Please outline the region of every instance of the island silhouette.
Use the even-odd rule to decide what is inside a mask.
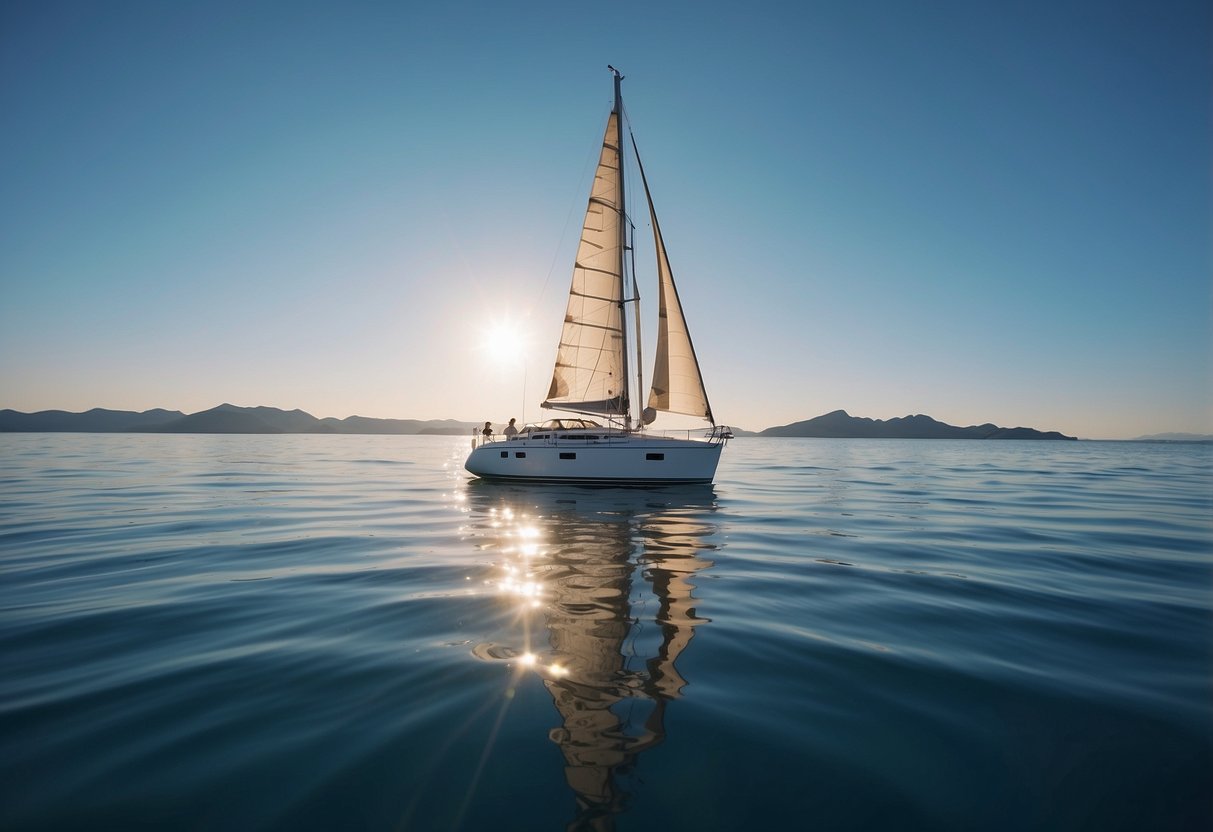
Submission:
[[[1044,431],[1023,427],[1006,428],[989,423],[975,426],[959,427],[947,424],[921,414],[883,420],[851,416],[844,410],[837,410],[814,418],[782,426],[767,428],[756,435],[775,437],[851,438],[972,439],[1005,439],[1076,440],[1057,431]]]
[[[25,413],[9,409],[0,410],[0,432],[181,433],[251,434],[324,434],[461,435],[484,423],[446,420],[385,419],[356,416],[319,418],[299,409],[288,411],[271,407],[242,407],[227,403],[191,414],[159,408],[140,412],[97,408],[78,413],[56,410]],[[833,438],[994,439],[1073,440],[1077,437],[1023,427],[1006,428],[991,424],[963,427],[952,426],[921,414],[884,420],[850,416],[845,410],[837,410],[814,418],[756,432],[734,429],[738,436]]]

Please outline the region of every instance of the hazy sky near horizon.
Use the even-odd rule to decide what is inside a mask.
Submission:
[[[39,2],[0,5],[0,406],[19,410],[163,407],[193,412],[225,402],[303,409],[322,417],[541,419],[592,164],[612,97],[608,62],[624,70],[624,95],[718,420],[756,430],[840,409],[878,419],[923,412],[948,423],[1022,425],[1100,439],[1167,431],[1213,433],[1213,278],[1211,274],[1211,14],[1208,2],[658,2],[602,4],[559,2]],[[505,327],[523,334],[522,347],[509,349]],[[636,208],[639,237],[650,233],[642,205]]]

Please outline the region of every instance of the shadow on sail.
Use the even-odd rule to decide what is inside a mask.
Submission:
[[[715,493],[712,485],[641,489],[519,486],[474,479],[468,485],[471,536],[496,555],[497,591],[517,607],[520,644],[485,643],[472,650],[479,658],[514,661],[540,675],[561,720],[548,734],[565,756],[565,777],[576,798],[576,815],[568,829],[613,830],[615,816],[626,809],[629,797],[628,779],[642,752],[664,741],[666,709],[688,686],[676,663],[705,619],[697,615],[694,576],[713,565],[704,555],[715,548]]]

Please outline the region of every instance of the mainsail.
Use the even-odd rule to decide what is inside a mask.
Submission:
[[[567,309],[551,384],[543,406],[584,413],[626,416],[628,409],[625,324],[623,313],[623,282],[622,173],[620,114],[617,107],[609,117],[577,253]]]
[[[633,147],[649,207],[657,259],[659,294],[658,340],[655,355],[654,368],[648,406],[655,410],[701,417],[715,425],[699,366],[674,281],[652,199],[637,148],[633,138]]]

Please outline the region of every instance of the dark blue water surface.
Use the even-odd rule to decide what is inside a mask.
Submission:
[[[1175,444],[736,439],[726,451],[713,487],[610,489],[505,486],[473,481],[461,470],[465,440],[435,437],[40,435],[0,435],[0,829],[32,829],[595,829],[1195,830],[1213,825],[1213,447]]]

